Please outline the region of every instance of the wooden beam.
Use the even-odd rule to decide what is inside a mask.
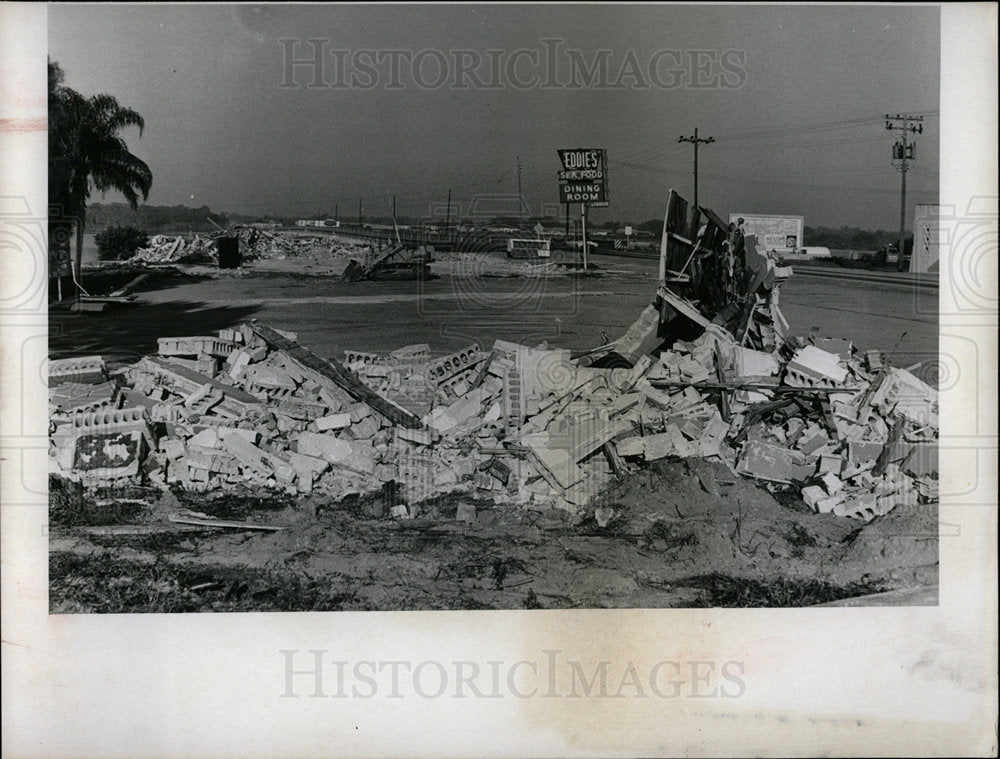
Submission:
[[[286,338],[270,327],[256,322],[251,322],[249,326],[251,330],[265,341],[271,348],[281,351],[293,361],[305,369],[315,372],[334,383],[356,400],[363,402],[394,423],[413,429],[423,428],[419,417],[406,409],[379,395],[365,384],[352,372],[335,359],[323,359],[301,346],[297,342]]]
[[[689,319],[703,327],[707,327],[711,323],[693,304],[664,287],[660,287],[657,294],[677,311]]]

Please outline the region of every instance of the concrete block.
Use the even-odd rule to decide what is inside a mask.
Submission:
[[[362,402],[357,402],[348,406],[345,411],[350,414],[351,423],[357,423],[366,418],[370,417],[372,413],[371,408],[366,404]]]
[[[185,464],[191,469],[202,469],[212,474],[223,474],[232,475],[239,474],[239,463],[235,458],[223,452],[210,449],[201,449],[189,446],[188,450],[182,460],[178,463]]]
[[[490,474],[505,486],[509,483],[511,472],[510,467],[498,458],[493,458],[490,462],[486,470]]]
[[[828,497],[826,491],[821,487],[817,485],[802,488],[802,498],[805,504],[811,508],[817,511],[817,503]]]
[[[555,485],[562,489],[567,489],[584,479],[584,472],[572,461],[568,452],[557,448],[548,448],[548,435],[544,433],[536,433],[536,435],[525,436],[526,440],[522,440],[532,451],[540,467],[539,471],[550,476]]]
[[[330,468],[330,463],[324,459],[319,457],[291,451],[287,451],[281,454],[296,471],[300,476],[306,473],[311,473],[315,478],[322,474]]]
[[[183,403],[186,407],[191,408],[195,406],[204,399],[209,396],[213,389],[211,384],[206,383],[202,385],[185,397]]]
[[[828,443],[829,438],[825,431],[817,425],[813,425],[807,429],[798,440],[798,449],[807,455],[811,454]]]
[[[310,493],[313,489],[315,485],[315,481],[316,477],[314,473],[310,471],[302,471],[296,470],[296,478],[295,483],[297,491],[303,494]]]
[[[666,432],[644,436],[644,456],[647,461],[657,460],[676,453],[676,444],[680,435],[675,426],[672,430]]]
[[[734,369],[738,378],[760,377],[777,375],[781,369],[776,357],[772,354],[737,346],[734,349]]]
[[[645,438],[637,436],[617,440],[614,444],[620,456],[636,456],[643,455],[645,450]]]
[[[843,499],[833,507],[833,512],[836,516],[849,517],[860,519],[864,521],[869,521],[876,516],[879,509],[878,500],[877,496],[872,493],[865,493],[850,499]]]
[[[844,487],[843,481],[834,473],[828,471],[822,474],[821,481],[827,493],[831,496],[837,495]]]
[[[240,435],[232,433],[219,438],[223,448],[231,453],[243,466],[263,475],[268,476],[274,472],[271,455],[250,443]]]
[[[209,427],[198,432],[189,439],[189,444],[196,445],[205,448],[221,448],[222,444],[217,429]]]
[[[679,426],[682,433],[691,440],[699,440],[703,432],[703,426],[692,419],[685,419]]]
[[[321,403],[315,403],[303,400],[292,398],[283,398],[275,407],[275,413],[289,417],[296,420],[313,421],[323,416],[326,411],[326,406]]]
[[[815,508],[818,513],[830,513],[835,511],[835,510],[845,499],[841,496],[831,496],[820,499],[816,504]]]
[[[352,417],[350,413],[339,413],[317,418],[313,422],[317,431],[322,432],[350,427],[352,422]]]
[[[135,476],[146,454],[155,447],[155,438],[152,431],[148,414],[142,406],[115,410],[110,409],[74,415],[67,432],[71,440],[69,444],[73,452],[71,467],[94,479],[114,479]]]
[[[169,461],[179,458],[185,454],[185,445],[183,441],[177,438],[168,437],[160,438],[159,445],[160,451],[164,453]]]
[[[370,472],[374,467],[374,463],[376,454],[374,446],[368,441],[350,440],[351,448],[351,453],[343,462],[344,465],[357,471],[364,472]]]
[[[234,379],[239,379],[243,376],[246,369],[251,364],[251,358],[249,352],[242,350],[236,350],[230,357],[230,366],[228,370],[228,375]]]
[[[48,365],[49,386],[68,382],[72,382],[88,384],[103,383],[107,378],[105,363],[102,356],[88,356],[55,360],[49,360]]]
[[[806,463],[801,453],[753,439],[745,445],[737,465],[737,473],[768,481],[787,483],[804,480],[813,474],[813,467]]]
[[[339,439],[329,434],[321,434],[309,432],[300,432],[296,438],[297,452],[306,455],[318,457],[335,464],[343,463],[353,452],[350,441]]]
[[[667,393],[651,386],[648,380],[643,377],[638,380],[635,384],[635,389],[643,395],[648,402],[662,409],[674,408],[674,401],[671,396]]]
[[[380,426],[373,414],[353,424],[349,429],[355,439],[367,439],[372,438],[378,433]]]
[[[626,393],[616,397],[613,402],[612,407],[614,413],[619,414],[625,413],[633,408],[636,408],[643,399],[643,394],[636,392]]]
[[[828,474],[839,475],[843,467],[843,460],[840,455],[834,454],[823,454],[820,458],[818,472],[821,475]]]
[[[235,343],[210,336],[190,336],[188,337],[174,337],[158,338],[158,353],[162,356],[197,356],[201,354],[225,359],[237,347]]]
[[[799,349],[786,366],[786,383],[796,385],[809,385],[834,386],[843,383],[847,376],[847,369],[841,364],[838,356],[810,345]]]
[[[399,439],[425,446],[430,445],[433,441],[434,435],[432,430],[424,429],[414,429],[401,427],[396,430],[396,434]]]
[[[279,389],[294,390],[298,385],[288,372],[277,367],[265,364],[249,366],[245,373],[248,382],[265,389]]]
[[[851,463],[855,465],[862,465],[869,462],[875,462],[881,454],[885,443],[873,441],[852,441],[848,441],[848,458]]]

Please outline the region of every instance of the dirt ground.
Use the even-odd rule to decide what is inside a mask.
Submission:
[[[937,506],[901,506],[867,525],[830,515],[815,514],[789,496],[784,505],[762,487],[730,474],[721,464],[659,463],[622,483],[606,500],[615,516],[602,528],[589,512],[575,519],[558,510],[543,512],[499,506],[460,493],[422,504],[416,519],[402,520],[375,517],[388,506],[380,493],[336,502],[318,495],[297,500],[251,493],[216,495],[133,493],[149,501],[128,515],[113,514],[114,523],[159,526],[164,530],[145,535],[102,535],[99,528],[53,526],[50,539],[51,612],[243,610],[602,608],[811,605],[869,593],[936,585],[938,568]],[[164,519],[179,508],[285,528],[280,531],[197,529],[181,531]],[[52,503],[92,498],[56,484]],[[459,502],[477,505],[475,522],[456,520]],[[76,508],[55,506],[94,522],[93,508],[80,504]]]
[[[770,491],[709,461],[657,463],[620,483],[601,500],[613,516],[602,528],[590,508],[578,517],[500,505],[460,492],[423,503],[416,519],[390,519],[391,494],[375,493],[335,502],[320,495],[301,497],[247,491],[200,495],[135,488],[123,493],[84,493],[70,483],[53,479],[50,488],[50,608],[53,613],[369,609],[470,609],[737,606],[803,606],[886,591],[936,588],[938,568],[937,506],[902,505],[868,524],[810,511],[794,493]],[[210,333],[254,318],[299,334],[299,341],[322,355],[340,357],[346,348],[379,351],[425,341],[441,354],[477,340],[484,348],[498,338],[583,350],[622,333],[650,298],[655,263],[606,259],[599,275],[564,274],[540,278],[452,272],[431,282],[339,283],[321,271],[312,276],[269,265],[232,274],[193,268],[161,272],[145,282],[137,305],[101,314],[52,314],[49,353],[54,357],[100,353],[121,364],[155,351],[157,336]],[[853,283],[793,279],[782,289],[782,310],[798,332],[852,338],[859,348],[887,350],[896,365],[906,366],[936,355],[936,311],[929,313],[912,291]],[[277,531],[179,527],[165,517],[182,509],[281,528]],[[457,520],[459,504],[475,504],[475,521]],[[932,364],[920,377],[935,385]]]

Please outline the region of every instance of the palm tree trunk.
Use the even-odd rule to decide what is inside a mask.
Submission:
[[[78,209],[76,216],[76,246],[75,269],[75,280],[78,285],[77,292],[77,300],[79,303],[82,293],[82,286],[83,282],[82,271],[83,236],[85,227],[85,204]]]

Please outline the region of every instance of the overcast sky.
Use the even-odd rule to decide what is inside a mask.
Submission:
[[[594,220],[660,218],[670,187],[692,197],[692,146],[677,140],[694,132],[717,141],[699,148],[700,203],[719,212],[802,213],[807,225],[898,228],[900,177],[890,163],[894,135],[885,130],[884,113],[924,115],[914,170],[907,175],[910,226],[913,203],[938,202],[939,9],[933,7],[567,6],[141,6],[49,6],[49,53],[66,71],[66,84],[87,95],[107,91],[145,116],[146,132],[128,134],[129,145],[154,171],[150,205],[209,205],[215,210],[312,216],[339,208],[341,217],[353,219],[361,196],[366,216],[388,214],[394,192],[399,214],[422,215],[445,203],[449,186],[463,213],[513,208],[502,196],[516,196],[518,156],[528,213],[556,209],[558,148],[607,148],[611,206],[593,211]],[[324,66],[290,65],[289,57],[312,60],[318,48]]]

